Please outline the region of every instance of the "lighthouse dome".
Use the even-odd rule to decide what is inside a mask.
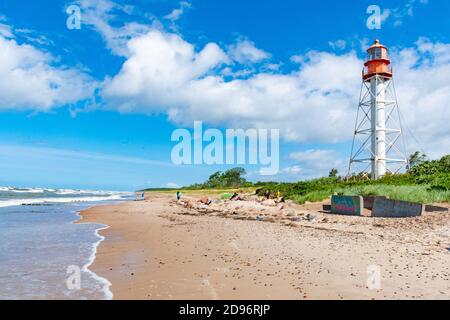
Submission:
[[[392,78],[392,69],[390,65],[390,60],[388,54],[388,50],[386,46],[382,45],[378,39],[376,39],[371,47],[367,48],[367,57],[366,61],[364,65],[363,75],[363,79],[366,80],[376,75],[378,75],[389,78]]]

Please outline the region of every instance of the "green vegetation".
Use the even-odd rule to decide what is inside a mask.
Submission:
[[[371,195],[386,196],[392,199],[424,203],[443,202],[450,202],[450,155],[445,156],[439,160],[427,160],[427,156],[417,152],[411,156],[407,172],[403,174],[390,174],[378,180],[371,180],[366,173],[356,174],[347,179],[339,176],[336,169],[332,169],[327,177],[292,183],[261,182],[253,183],[246,181],[243,177],[246,171],[242,168],[236,168],[223,172],[217,172],[211,175],[206,183],[196,184],[182,188],[182,190],[202,190],[202,192],[223,193],[226,198],[235,191],[240,192],[255,190],[257,194],[262,195],[269,193],[273,197],[279,193],[287,199],[300,203],[322,201],[334,194],[349,195]]]
[[[246,187],[251,187],[253,183],[246,181],[243,177],[246,173],[245,169],[238,167],[222,172],[218,171],[218,172],[213,173],[205,183],[198,184],[194,184],[185,188],[186,189],[194,190],[199,189],[228,189]]]
[[[230,193],[226,192],[224,193],[223,193],[219,196],[221,196],[221,199],[230,199],[233,195],[233,193]]]
[[[423,203],[446,202],[450,202],[450,191],[442,191],[430,190],[428,186],[424,185],[373,185],[366,186],[359,186],[335,190],[338,194],[349,195],[355,195],[357,194],[365,196],[369,195],[386,196],[392,199],[415,202]]]
[[[371,195],[386,196],[392,199],[424,203],[443,202],[450,202],[450,154],[438,160],[430,161],[426,160],[426,156],[419,153],[416,153],[410,157],[411,162],[406,174],[390,174],[378,180],[373,180],[369,179],[367,174],[360,173],[345,180],[337,175],[337,170],[331,170],[328,178],[322,178],[294,183],[275,183],[255,184],[260,188],[256,191],[262,195],[268,191],[272,194],[279,192],[287,198],[299,203],[312,202],[325,200],[333,194],[350,195],[362,195],[366,196]]]

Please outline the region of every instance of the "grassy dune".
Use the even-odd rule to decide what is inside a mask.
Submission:
[[[446,202],[450,202],[450,191],[446,191],[430,190],[428,185],[407,186],[387,185],[364,185],[360,186],[354,186],[342,188],[338,188],[334,190],[325,190],[313,191],[303,195],[295,195],[291,198],[296,202],[301,203],[322,201],[330,197],[334,193],[345,195],[360,195],[367,196],[371,195],[380,196],[386,196],[392,199],[428,204],[433,203]]]

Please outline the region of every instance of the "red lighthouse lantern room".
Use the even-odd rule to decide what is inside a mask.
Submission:
[[[393,74],[390,60],[388,56],[388,49],[384,45],[380,44],[378,38],[371,47],[367,51],[367,59],[364,65],[365,67],[363,71],[363,80],[367,80],[376,75],[377,75],[391,79]]]

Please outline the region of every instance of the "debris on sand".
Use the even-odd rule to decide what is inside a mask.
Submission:
[[[382,237],[387,230],[405,229],[414,234],[414,230],[419,230],[424,227],[444,223],[449,216],[449,212],[436,211],[427,213],[419,217],[406,218],[402,219],[378,218],[371,216],[370,210],[364,208],[361,216],[336,215],[324,210],[324,206],[329,205],[330,200],[314,203],[296,204],[291,201],[284,201],[282,197],[268,199],[264,196],[260,196],[253,194],[235,194],[227,199],[216,199],[208,196],[192,197],[185,197],[176,204],[190,210],[182,210],[177,214],[193,216],[214,216],[236,220],[261,222],[276,223],[291,227],[301,227],[355,234],[362,234],[368,229]],[[444,204],[444,208],[448,208],[448,204]]]
[[[203,203],[201,204],[207,205],[209,206],[212,202],[212,200],[207,197],[203,197],[197,201],[201,203]]]

